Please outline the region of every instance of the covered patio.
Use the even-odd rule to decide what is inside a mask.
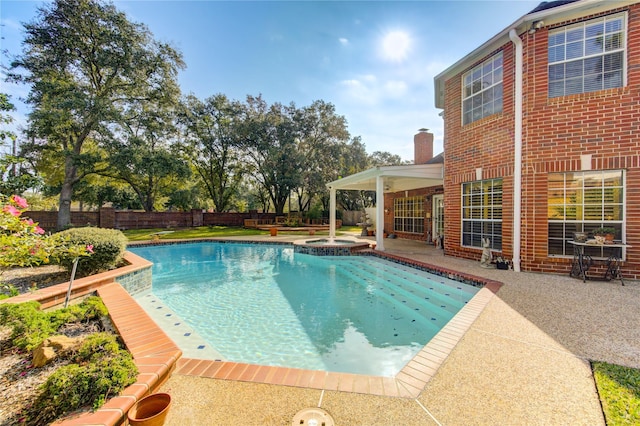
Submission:
[[[336,190],[376,191],[376,225],[375,229],[376,241],[376,250],[384,251],[383,225],[384,221],[384,194],[442,185],[444,174],[444,166],[442,163],[427,164],[392,166],[378,166],[337,180],[326,184],[330,191],[330,238],[336,238]]]

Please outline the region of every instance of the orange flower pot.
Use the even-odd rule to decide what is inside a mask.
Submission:
[[[139,400],[127,413],[130,426],[162,426],[164,423],[171,404],[171,398],[169,394],[163,393],[155,393],[147,396]]]

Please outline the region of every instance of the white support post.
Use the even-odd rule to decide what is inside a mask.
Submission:
[[[375,232],[376,236],[376,250],[384,251],[384,238],[383,234],[384,226],[384,184],[382,176],[376,176],[376,228]]]
[[[329,217],[330,223],[329,234],[329,238],[335,238],[336,234],[336,189],[330,186],[330,210]]]

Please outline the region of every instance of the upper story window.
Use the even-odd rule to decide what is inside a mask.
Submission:
[[[548,52],[549,82],[548,91],[549,97],[553,97],[590,92],[611,88],[622,87],[624,83],[625,43],[626,14],[622,13],[591,20],[571,25],[549,32],[548,43]]]
[[[503,74],[503,58],[502,51],[472,69],[463,75],[463,93],[462,97],[463,111],[463,126],[485,117],[502,111],[503,85],[502,86]]]

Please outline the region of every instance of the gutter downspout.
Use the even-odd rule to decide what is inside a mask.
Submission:
[[[522,191],[522,132],[523,98],[523,48],[522,41],[514,28],[509,31],[509,37],[515,46],[515,109],[514,116],[515,120],[514,127],[514,156],[513,195],[513,268],[515,272],[520,272],[521,233]]]

